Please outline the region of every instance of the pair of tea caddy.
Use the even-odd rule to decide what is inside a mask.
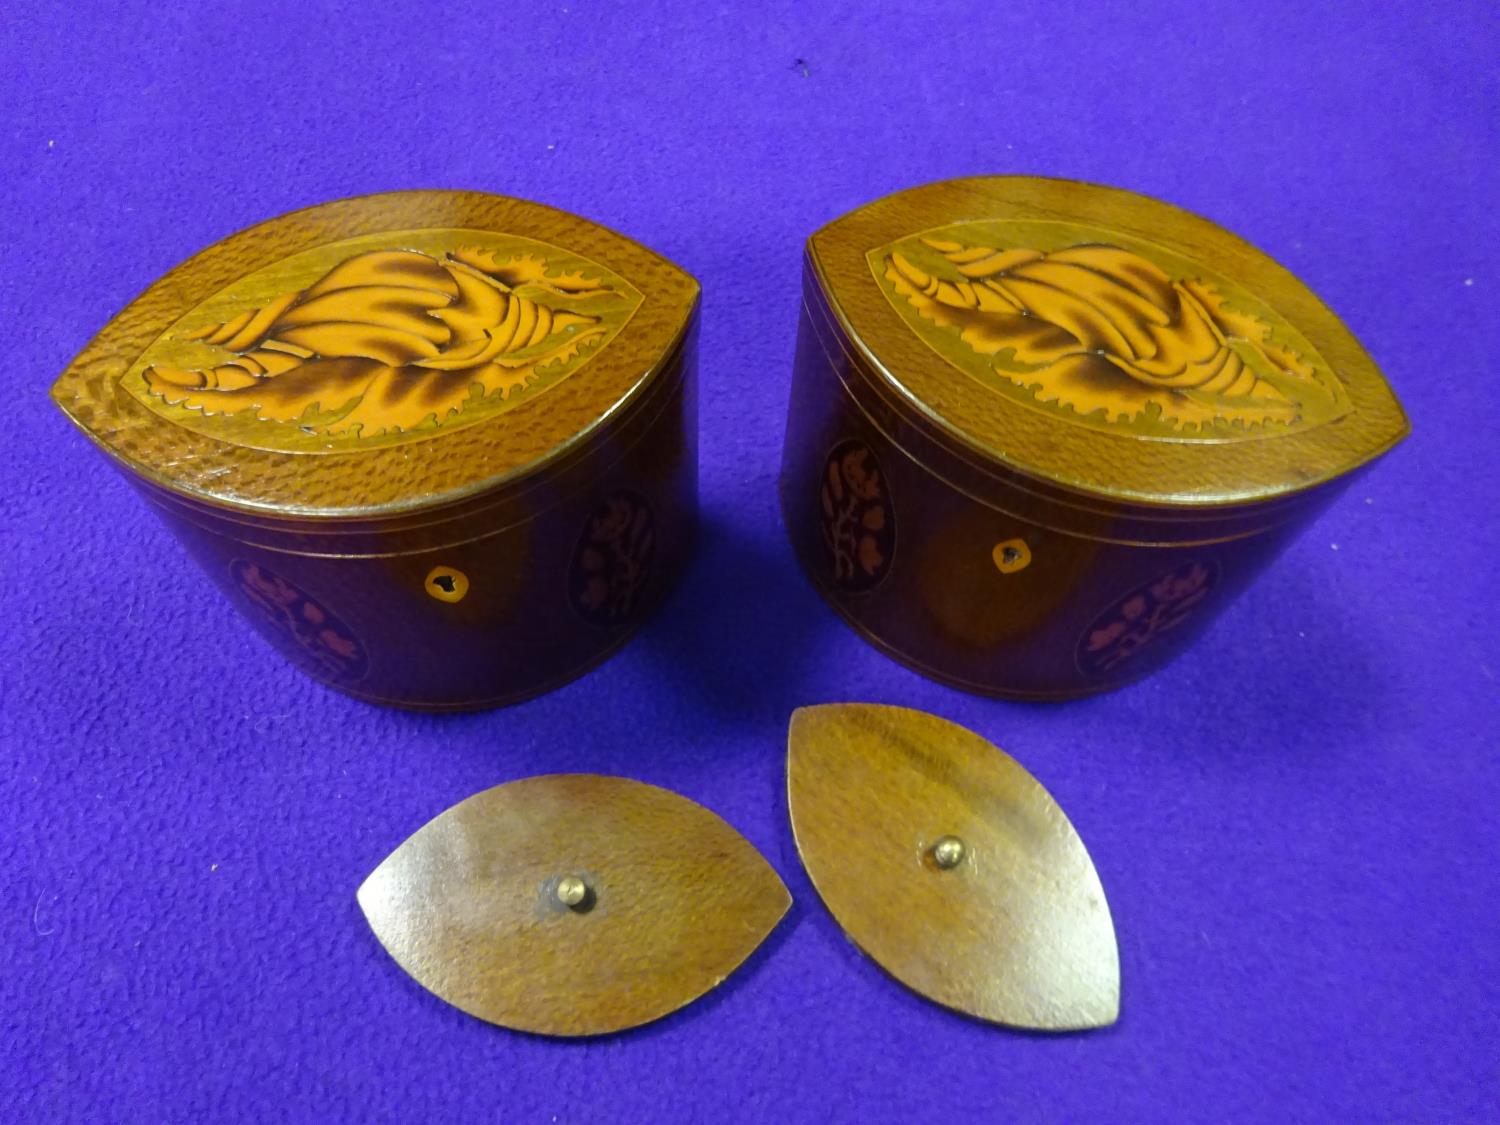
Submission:
[[[531,697],[576,677],[620,647],[671,588],[688,555],[696,516],[696,282],[679,268],[613,231],[532,202],[467,192],[405,192],[339,201],[275,219],[216,243],[161,279],[109,324],[55,383],[53,398],[115,463],[265,638],[313,677],[367,702],[436,710],[491,707]],[[1178,653],[1363,468],[1405,436],[1407,419],[1378,370],[1344,325],[1285,268],[1205,219],[1130,192],[1060,180],[993,176],[928,185],[874,201],[809,238],[780,486],[784,522],[801,565],[827,600],[870,642],[928,676],[973,691],[1020,699],[1062,699],[1108,690],[1150,673]],[[565,1035],[609,1031],[656,1017],[699,995],[747,956],[786,908],[785,889],[763,860],[709,845],[738,835],[689,801],[625,780],[571,777],[514,782],[455,806],[394,852],[360,892],[368,917],[397,959],[438,994],[495,1022]],[[794,716],[788,788],[799,847],[820,892],[853,938],[899,978],[947,1005],[1002,1022],[1059,1029],[1112,1021],[1118,985],[1112,929],[1092,865],[1058,809],[1020,766],[960,729],[900,708],[808,708]],[[652,846],[694,836],[742,866],[741,901],[718,901],[713,871],[652,866]],[[980,868],[975,849],[1015,847],[995,818],[1032,816],[1056,829],[1055,847]],[[577,834],[580,818],[595,823],[594,852],[567,863],[539,843]],[[697,917],[700,948],[668,948],[653,917]],[[834,831],[880,855],[828,869],[820,857]],[[505,880],[457,875],[439,860],[477,847]],[[460,927],[478,895],[494,922],[488,944]],[[714,910],[755,940],[715,941]],[[931,810],[952,807],[980,820],[938,828]],[[911,839],[890,839],[860,826],[910,822]],[[1061,893],[1036,890],[1065,868]],[[936,953],[919,933],[948,935]]]

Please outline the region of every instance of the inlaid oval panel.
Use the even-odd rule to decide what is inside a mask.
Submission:
[[[296,646],[306,663],[316,672],[337,682],[352,683],[362,679],[368,668],[368,657],[364,646],[353,632],[340,618],[310,595],[268,568],[237,558],[230,566],[231,576],[242,593],[261,613],[271,628]]]
[[[1133,590],[1100,614],[1084,633],[1077,646],[1076,661],[1079,669],[1089,675],[1104,675],[1127,663],[1140,651],[1186,622],[1209,596],[1218,579],[1219,566],[1211,560],[1184,563]]]
[[[844,593],[864,593],[877,587],[890,571],[896,547],[896,520],[889,483],[872,449],[862,441],[850,439],[841,442],[828,453],[819,484],[819,504],[822,536],[833,584]]]
[[[919,338],[957,369],[992,390],[1074,423],[1146,437],[1217,442],[1274,436],[1319,426],[1350,411],[1350,398],[1329,365],[1287,320],[1239,285],[1168,249],[1106,228],[1039,220],[991,220],[955,224],[906,237],[870,252],[867,260],[883,293]]]
[[[484,420],[528,402],[578,372],[614,338],[640,306],[642,294],[614,273],[563,248],[519,236],[461,229],[432,229],[378,233],[325,244],[245,276],[188,312],[146,349],[121,382],[148,409],[178,424],[230,443],[283,452],[326,452],[397,443]]]
[[[631,622],[650,576],[655,554],[655,526],[651,508],[644,498],[628,490],[618,490],[604,499],[588,518],[573,555],[569,575],[569,599],[576,613],[592,624],[607,627]]]

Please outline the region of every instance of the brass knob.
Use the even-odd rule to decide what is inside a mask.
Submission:
[[[930,852],[933,862],[938,868],[946,870],[957,866],[964,858],[967,851],[965,843],[959,838],[951,835],[945,835],[935,842]]]
[[[568,875],[559,880],[556,889],[556,896],[559,902],[570,909],[575,909],[583,905],[589,897],[589,888],[587,884],[581,877],[574,875]]]

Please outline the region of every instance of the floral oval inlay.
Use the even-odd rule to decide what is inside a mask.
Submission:
[[[362,679],[369,665],[364,647],[348,626],[318,601],[285,579],[264,567],[244,560],[235,560],[230,567],[231,576],[248,600],[259,609],[274,630],[300,649],[313,670],[328,678],[342,682],[352,682]]]
[[[1218,578],[1218,565],[1213,562],[1192,561],[1181,565],[1132,591],[1096,618],[1080,640],[1076,657],[1078,666],[1086,675],[1101,675],[1112,671],[1132,658],[1137,653],[1186,621],[1211,592]]]
[[[645,499],[630,491],[620,490],[607,497],[590,516],[574,552],[569,579],[569,595],[575,611],[590,623],[605,626],[624,624],[634,617],[642,590],[649,578],[655,554],[655,532],[653,512]]]
[[[872,450],[862,441],[852,439],[841,442],[828,454],[820,484],[819,504],[822,536],[828,556],[833,584],[842,591],[860,594],[877,586],[889,572],[896,546],[896,525],[889,485]]]

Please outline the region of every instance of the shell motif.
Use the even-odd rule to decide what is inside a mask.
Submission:
[[[1113,926],[1099,877],[1079,836],[1047,791],[1013,759],[971,731],[921,711],[871,704],[837,704],[801,708],[792,715],[788,748],[788,801],[797,846],[814,886],[839,924],[856,944],[897,979],[937,1003],[988,1021],[1037,1030],[1079,1030],[1113,1023],[1119,1008],[1119,968]],[[939,850],[957,843],[959,860]]]
[[[931,326],[956,333],[962,349],[938,348],[963,368],[1034,391],[1036,401],[1127,426],[1153,423],[1185,436],[1243,436],[1248,427],[1279,432],[1324,421],[1343,409],[1343,392],[1325,363],[1288,345],[1272,324],[1246,309],[1241,295],[1230,296],[1223,285],[1191,277],[1175,278],[1138,252],[1103,243],[1078,244],[1045,252],[1023,247],[1002,248],[947,238],[918,237],[885,254],[881,271],[893,294],[916,312],[924,338],[938,346]]]
[[[209,417],[236,414],[325,437],[361,440],[447,423],[477,406],[510,405],[570,372],[619,329],[637,306],[640,296],[621,283],[573,269],[556,269],[540,254],[468,247],[441,254],[405,249],[369,250],[339,260],[304,288],[243,308],[223,322],[190,324],[174,336],[173,347],[223,359],[205,366],[183,366],[157,360],[141,369],[141,395]]]
[[[358,901],[376,936],[401,967],[432,993],[476,1017],[514,1029],[560,1037],[610,1033],[661,1018],[716,987],[758,947],[790,907],[790,895],[774,871],[747,841],[711,811],[668,791],[630,779],[592,775],[550,775],[519,780],[484,791],[457,804],[420,829],[382,862],[358,890]]]

